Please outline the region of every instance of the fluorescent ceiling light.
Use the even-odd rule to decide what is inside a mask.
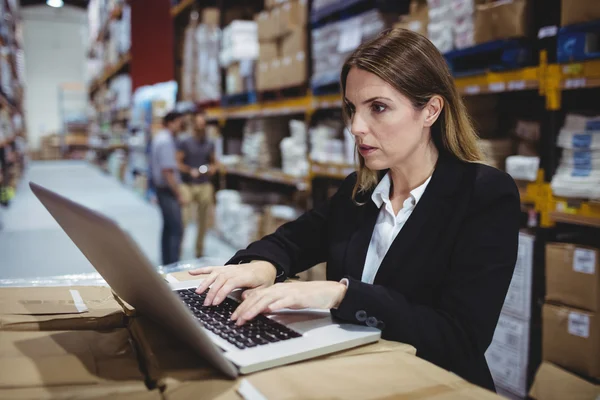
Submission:
[[[51,7],[58,8],[63,7],[64,3],[63,0],[47,0],[46,3],[47,5]]]

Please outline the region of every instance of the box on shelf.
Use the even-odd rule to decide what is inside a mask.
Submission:
[[[407,29],[415,32],[427,37],[427,28],[429,21],[428,7],[426,3],[416,0],[410,2],[410,11],[408,15],[401,16],[399,21],[394,26],[394,28]]]
[[[545,304],[543,308],[543,332],[542,337],[543,359],[581,374],[598,379],[600,378],[600,325],[596,314],[591,312],[564,306]]]
[[[298,86],[306,83],[308,78],[306,54],[303,52],[299,52],[294,56],[287,56],[283,57],[281,63],[280,77],[281,87],[289,87]]]
[[[226,84],[226,92],[230,95],[244,93],[254,90],[254,62],[250,60],[246,60],[234,63],[227,67]]]
[[[283,57],[288,56],[296,56],[300,52],[307,52],[307,33],[305,28],[301,27],[299,28],[291,29],[287,35],[283,37],[281,47],[281,53]]]
[[[599,263],[600,255],[598,249],[567,243],[547,243],[546,248],[546,301],[559,303],[573,307],[596,312],[600,311],[600,272]]]
[[[505,139],[484,140],[486,139],[479,140],[480,147],[485,157],[485,163],[498,169],[505,170],[505,162],[506,158],[514,153],[514,141],[510,138],[503,138]]]
[[[485,356],[493,378],[495,385],[519,396],[524,397],[527,395],[527,383],[530,330],[530,321],[502,313],[498,321],[492,342],[486,352]]]
[[[127,319],[123,308],[116,300],[110,288],[99,286],[66,286],[62,287],[40,287],[0,288],[0,331],[6,330],[17,331],[44,330],[93,329],[109,329],[125,327]]]
[[[593,21],[600,20],[600,2],[587,0],[562,0],[561,13],[561,26],[565,26]]]
[[[269,62],[280,57],[280,53],[278,44],[274,41],[263,41],[265,42],[260,42],[259,47],[259,62]]]
[[[201,23],[207,25],[216,26],[218,27],[220,23],[220,10],[217,8],[211,7],[207,7],[202,10],[202,14]]]
[[[597,399],[600,394],[600,385],[592,383],[553,364],[548,362],[542,362],[537,373],[529,395],[533,400],[553,400],[576,399]]]
[[[474,41],[477,44],[498,40],[523,37],[528,35],[530,28],[529,2],[526,0],[511,0],[507,1],[500,1],[477,5],[475,16]]]
[[[303,28],[307,25],[308,9],[307,0],[291,0],[284,3],[280,6],[278,35],[281,36],[286,34],[298,28]]]
[[[273,88],[273,82],[270,78],[270,67],[271,61],[262,61],[258,63],[256,71],[256,91],[264,91],[269,90]]]

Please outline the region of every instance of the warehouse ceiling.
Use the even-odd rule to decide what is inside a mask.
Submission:
[[[88,0],[63,0],[65,5],[75,6],[76,7],[83,8],[83,9],[87,8],[88,2]],[[46,4],[46,0],[20,0],[20,3],[22,7],[33,6],[38,5],[42,5]]]

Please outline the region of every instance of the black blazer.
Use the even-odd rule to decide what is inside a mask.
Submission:
[[[362,207],[354,203],[350,195],[357,178],[355,173],[347,177],[338,192],[322,207],[314,209],[236,254],[229,263],[234,264],[252,259],[269,260],[289,277],[322,262],[327,262],[327,279],[338,281],[345,277],[349,279],[349,287],[339,308],[332,311],[333,316],[351,323],[376,325],[382,328],[382,338],[408,343],[416,347],[417,355],[459,375],[472,383],[494,390],[494,385],[484,355],[491,341],[516,263],[520,217],[520,198],[515,184],[510,176],[496,169],[481,164],[460,162],[450,155],[440,155],[434,174],[417,206],[394,241],[381,264],[373,284],[362,283],[361,279],[367,251],[379,211],[367,193],[361,196]]]

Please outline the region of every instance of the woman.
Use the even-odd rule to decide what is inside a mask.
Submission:
[[[339,190],[326,205],[308,212],[298,219],[236,254],[225,267],[212,267],[191,272],[206,279],[198,289],[199,294],[212,285],[206,297],[206,304],[219,304],[234,288],[245,287],[244,300],[232,317],[240,324],[261,313],[287,308],[329,308],[334,316],[346,321],[380,327],[383,338],[415,345],[419,356],[455,373],[476,384],[494,390],[494,385],[483,354],[491,341],[516,262],[520,211],[519,194],[514,182],[507,174],[482,164],[476,135],[443,57],[426,38],[407,30],[390,30],[358,48],[345,63],[341,76],[345,112],[360,155],[358,172],[347,177]],[[327,281],[274,284],[323,261],[327,262]]]

